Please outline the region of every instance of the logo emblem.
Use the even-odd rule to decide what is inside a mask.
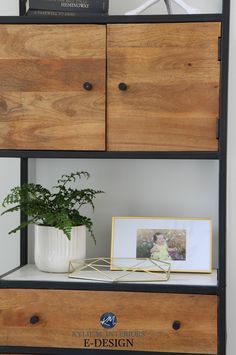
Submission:
[[[100,318],[100,324],[101,324],[103,328],[108,329],[114,328],[115,327],[117,323],[117,319],[116,315],[112,314],[114,313],[108,312],[106,313],[104,313]]]

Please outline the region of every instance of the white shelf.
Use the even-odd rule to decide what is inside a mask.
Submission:
[[[67,274],[61,274],[45,273],[40,271],[33,265],[26,265],[3,278],[4,281],[23,281],[54,282],[62,282],[85,283],[101,283],[98,281],[94,281],[78,279],[69,278]],[[208,286],[213,287],[217,286],[217,270],[213,270],[212,274],[201,274],[179,273],[172,273],[170,277],[169,281],[155,282],[148,282],[147,284],[167,285],[186,286]],[[138,282],[134,282],[137,284],[143,284]]]

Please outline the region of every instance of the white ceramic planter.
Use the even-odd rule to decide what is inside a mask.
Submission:
[[[86,255],[86,226],[73,227],[71,240],[69,240],[62,231],[53,227],[49,227],[37,225],[35,225],[35,263],[38,269],[42,271],[47,272],[63,273],[68,272],[69,264],[71,260],[81,259],[85,259]]]

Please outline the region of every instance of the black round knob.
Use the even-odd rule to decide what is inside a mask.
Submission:
[[[38,322],[39,324],[39,317],[37,315],[33,315],[30,319],[30,323],[33,325],[37,324]]]
[[[83,84],[83,88],[88,91],[91,91],[93,87],[93,86],[90,82],[86,82]]]
[[[174,330],[179,330],[181,326],[181,322],[177,320],[173,322],[172,326]]]
[[[119,83],[118,87],[120,91],[126,91],[128,87],[126,83],[120,82],[122,83]]]

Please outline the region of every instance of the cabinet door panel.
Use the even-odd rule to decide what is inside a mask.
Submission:
[[[83,291],[31,290],[0,290],[0,345],[17,346],[44,347],[87,349],[126,350],[175,353],[217,354],[217,296],[207,295],[194,295],[155,293]],[[117,324],[111,330],[101,325],[107,312],[111,312],[117,317]],[[38,318],[38,323],[30,324],[30,320],[35,314]],[[173,327],[176,321],[181,326],[177,329]]]
[[[0,137],[0,149],[70,150],[105,150],[105,106],[106,30],[105,26],[82,25],[0,25],[0,32]],[[92,90],[88,91],[83,88],[84,82],[90,82],[93,86]]]
[[[218,38],[220,34],[220,23],[172,23],[170,24],[149,24],[109,25],[108,30],[108,149],[122,151],[218,151],[218,142],[216,138],[216,121],[219,114],[219,88],[220,66],[218,59]],[[120,82],[127,83],[127,90],[121,91],[117,88]]]

